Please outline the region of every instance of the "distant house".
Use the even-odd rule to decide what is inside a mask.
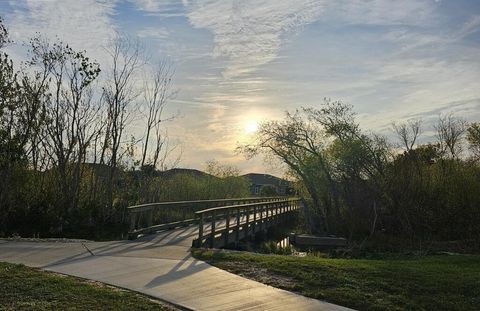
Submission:
[[[293,188],[290,182],[284,179],[272,175],[266,174],[250,173],[242,176],[249,180],[251,193],[253,195],[259,195],[263,194],[274,195],[290,195],[294,193]]]

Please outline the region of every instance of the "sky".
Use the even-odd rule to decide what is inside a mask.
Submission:
[[[480,0],[336,0],[178,0],[0,0],[0,11],[16,43],[26,41],[38,32],[49,38],[60,38],[78,49],[84,49],[102,64],[106,58],[104,47],[118,31],[141,39],[152,62],[167,58],[175,65],[174,89],[178,91],[176,97],[170,101],[168,113],[179,116],[167,125],[171,141],[181,144],[182,156],[180,166],[202,169],[206,161],[214,159],[222,163],[237,166],[243,173],[252,172],[282,174],[281,167],[266,163],[260,158],[248,161],[242,156],[235,153],[235,148],[250,139],[259,121],[283,118],[284,112],[303,107],[319,107],[325,97],[352,104],[362,127],[369,131],[391,136],[391,123],[420,117],[424,122],[424,141],[433,137],[432,125],[440,115],[452,112],[468,121],[480,121]],[[132,127],[141,136],[141,123]]]

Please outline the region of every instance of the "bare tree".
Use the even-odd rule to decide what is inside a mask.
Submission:
[[[46,97],[45,104],[46,121],[45,126],[45,151],[59,175],[59,183],[62,194],[63,204],[65,208],[64,216],[68,216],[71,211],[77,207],[82,169],[82,165],[85,161],[88,146],[97,131],[94,124],[94,120],[100,108],[92,103],[93,92],[89,86],[97,77],[100,72],[100,68],[98,63],[90,61],[84,52],[75,51],[70,47],[61,42],[51,43],[38,37],[31,40],[32,54],[31,64],[39,66],[44,72],[38,76],[47,77],[51,82],[49,86],[50,96]]]
[[[3,19],[0,15],[0,49],[4,47],[5,44],[9,42],[9,38],[8,31],[6,27],[3,22]]]
[[[158,162],[161,150],[165,145],[165,138],[162,131],[161,123],[168,120],[172,120],[174,116],[164,119],[163,118],[163,113],[169,99],[176,93],[170,89],[174,72],[172,65],[167,60],[163,60],[158,65],[151,76],[152,77],[146,77],[144,87],[144,100],[146,105],[147,111],[146,115],[147,119],[145,126],[145,134],[142,152],[141,166],[151,163],[146,163],[149,150],[149,146],[152,130],[155,130],[155,135],[152,164],[155,169]]]
[[[113,204],[113,184],[116,172],[122,153],[120,149],[124,138],[125,129],[132,119],[130,114],[132,106],[139,95],[138,89],[135,84],[135,79],[139,69],[145,64],[142,58],[142,49],[139,43],[125,36],[118,35],[112,43],[106,50],[110,58],[110,69],[102,97],[106,104],[105,129],[104,140],[100,157],[100,163],[108,163],[110,168],[108,180],[108,198],[110,209]],[[107,161],[107,152],[109,152],[109,158]]]
[[[411,150],[414,146],[418,138],[421,133],[421,126],[422,120],[410,120],[405,123],[398,123],[400,124],[394,122],[392,125],[393,130],[396,134],[405,148],[407,152]]]
[[[436,134],[437,138],[442,154],[449,153],[452,159],[457,158],[462,151],[462,138],[466,131],[466,121],[462,119],[456,118],[453,114],[449,114],[445,116],[440,116],[438,122],[435,126]]]
[[[480,161],[480,123],[476,122],[470,124],[467,130],[467,139],[469,143],[469,147],[473,154],[473,158],[478,161],[479,159]]]
[[[176,143],[172,144],[169,136],[168,131],[161,128],[160,124],[158,124],[155,130],[155,147],[153,157],[153,161],[152,165],[154,168],[158,168],[162,171],[176,167],[177,167],[181,160],[183,152],[182,146]],[[172,157],[172,156],[176,151],[176,155]],[[178,148],[180,150],[177,152]]]

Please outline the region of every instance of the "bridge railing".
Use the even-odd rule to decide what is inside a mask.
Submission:
[[[198,238],[193,241],[192,246],[197,247],[208,247],[212,248],[225,246],[232,243],[238,244],[240,240],[277,224],[286,219],[290,213],[297,210],[300,205],[300,199],[296,198],[284,198],[280,200],[258,202],[204,209],[195,213],[198,223]]]
[[[171,229],[176,227],[189,225],[196,222],[195,213],[200,210],[214,207],[235,205],[259,202],[270,202],[282,200],[285,197],[252,197],[248,198],[219,199],[211,200],[182,201],[174,202],[169,202],[153,203],[131,206],[127,208],[130,221],[128,236],[135,239],[138,235],[152,233],[160,230]]]

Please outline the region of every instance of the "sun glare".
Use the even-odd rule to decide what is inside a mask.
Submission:
[[[255,134],[253,133],[257,132],[258,128],[259,125],[257,121],[248,121],[250,122],[246,123],[244,129],[247,134]]]

